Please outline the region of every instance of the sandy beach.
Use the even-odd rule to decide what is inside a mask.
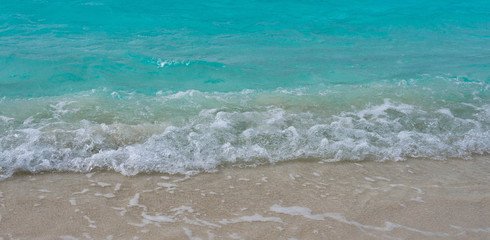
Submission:
[[[359,162],[321,163],[310,160],[295,161],[253,168],[225,168],[213,173],[206,173],[190,176],[153,174],[128,177],[112,172],[20,174],[0,182],[0,236],[4,239],[486,239],[490,238],[490,157],[485,156],[470,160],[410,160],[402,162]]]

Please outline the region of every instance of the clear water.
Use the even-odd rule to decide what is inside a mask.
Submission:
[[[408,158],[470,158],[475,154],[490,154],[490,5],[485,1],[211,1],[82,1],[3,0],[0,5],[0,173],[6,177],[17,171],[89,171],[95,168],[115,170],[124,174],[147,172],[189,173],[215,169],[223,165],[255,165],[270,162],[309,158],[328,161],[401,160]]]

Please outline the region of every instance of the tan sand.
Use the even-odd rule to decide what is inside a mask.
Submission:
[[[156,174],[128,177],[112,172],[98,172],[87,174],[65,173],[51,173],[32,175],[18,175],[0,182],[0,236],[4,239],[490,239],[490,157],[484,156],[470,161],[460,160],[443,161],[429,160],[411,160],[403,162],[321,163],[314,161],[297,161],[254,168],[240,168],[222,169],[215,173],[198,174],[190,177]]]

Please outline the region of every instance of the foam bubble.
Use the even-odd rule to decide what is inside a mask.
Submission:
[[[158,59],[157,62],[158,67],[162,68],[171,66],[175,66],[180,65],[189,66],[191,62],[189,61],[191,60],[180,60],[170,59],[166,60]]]

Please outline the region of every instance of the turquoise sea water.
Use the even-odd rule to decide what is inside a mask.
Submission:
[[[0,4],[0,174],[5,177],[17,171],[89,171],[96,168],[113,170],[126,174],[145,172],[189,173],[214,169],[223,165],[247,166],[271,162],[310,158],[327,161],[367,161],[401,160],[411,157],[425,159],[471,158],[474,154],[490,154],[490,5],[485,1],[224,1],[140,1],[28,0],[24,1],[2,0]]]

